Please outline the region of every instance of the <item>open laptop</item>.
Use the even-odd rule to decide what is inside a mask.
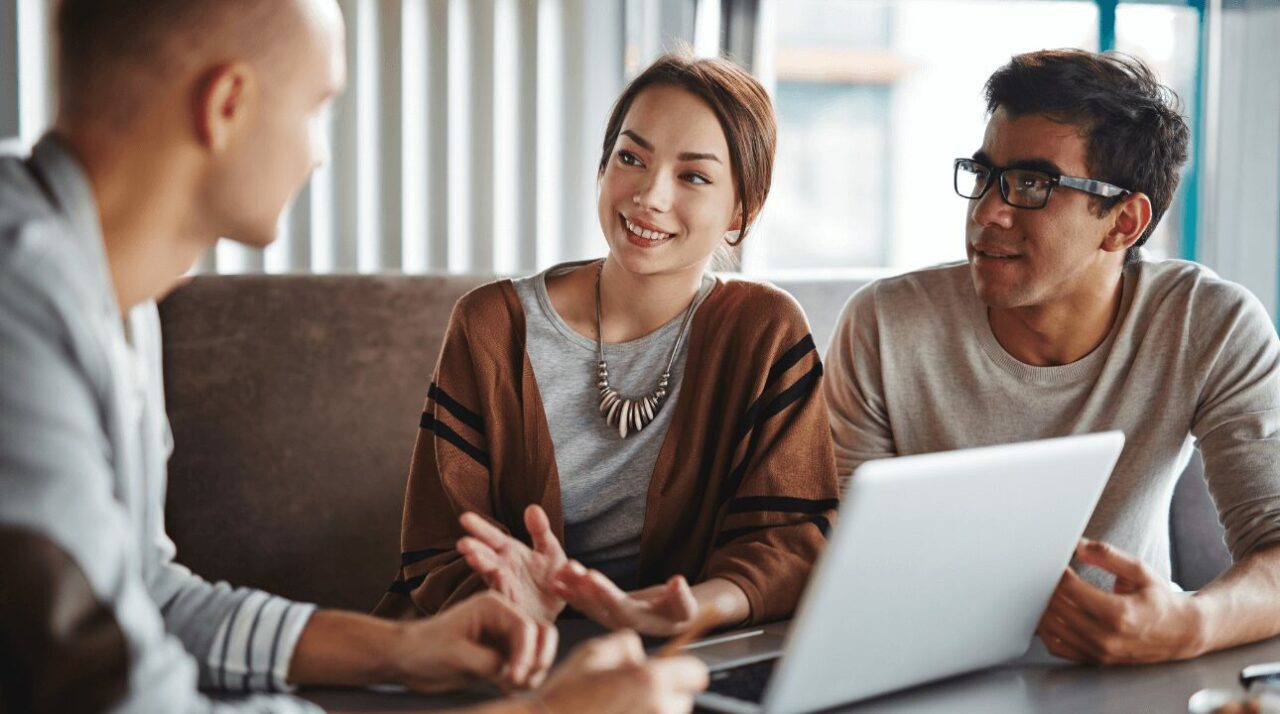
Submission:
[[[1006,661],[1026,652],[1040,617],[1086,525],[1123,446],[1123,433],[1110,432],[874,461],[862,465],[852,477],[837,522],[794,619],[757,630],[731,633],[690,645],[689,651],[705,660],[712,671],[711,687],[696,700],[699,706],[718,712],[797,714],[831,707]]]

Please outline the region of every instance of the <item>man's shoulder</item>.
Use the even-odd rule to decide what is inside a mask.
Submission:
[[[846,307],[846,312],[872,311],[882,318],[908,322],[914,322],[962,307],[975,298],[966,261],[958,261],[916,270],[871,281],[854,293]]]
[[[4,291],[7,301],[15,289],[30,295],[44,294],[55,295],[63,288],[72,287],[76,282],[68,273],[73,272],[79,261],[73,250],[74,241],[64,240],[67,226],[35,186],[28,184],[32,179],[13,167],[14,159],[0,159],[0,280],[11,289]]]
[[[1265,311],[1258,299],[1245,286],[1223,278],[1206,266],[1190,261],[1169,259],[1157,261],[1141,261],[1128,268],[1134,272],[1140,309],[1180,321],[1189,318],[1193,321],[1220,319],[1243,312]]]

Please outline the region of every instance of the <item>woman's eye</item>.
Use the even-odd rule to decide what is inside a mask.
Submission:
[[[638,166],[642,165],[638,157],[631,152],[626,150],[620,150],[618,153],[619,160],[625,165],[632,166]]]
[[[690,183],[699,185],[710,184],[711,182],[708,178],[700,174],[694,173],[688,173],[683,176]]]

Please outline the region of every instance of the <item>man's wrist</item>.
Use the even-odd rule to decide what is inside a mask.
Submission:
[[[1187,599],[1190,604],[1185,620],[1186,643],[1184,647],[1183,659],[1189,659],[1197,657],[1217,649],[1212,642],[1212,636],[1216,629],[1213,623],[1217,613],[1216,603],[1210,598],[1200,597],[1200,593],[1187,595]]]
[[[389,627],[386,634],[385,646],[379,648],[377,667],[382,676],[382,681],[398,684],[406,684],[410,678],[410,674],[406,668],[406,663],[410,660],[408,648],[412,647],[410,627],[412,623],[396,621],[384,623]]]

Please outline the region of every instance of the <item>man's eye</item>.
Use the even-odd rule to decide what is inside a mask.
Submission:
[[[1016,182],[1016,187],[1019,191],[1028,192],[1044,190],[1048,186],[1048,181],[1045,177],[1033,175],[1023,175],[1018,178]]]

